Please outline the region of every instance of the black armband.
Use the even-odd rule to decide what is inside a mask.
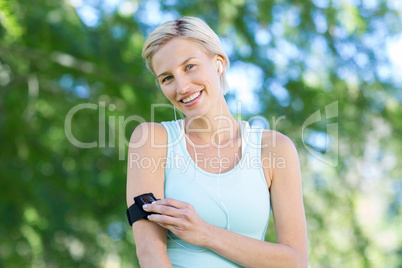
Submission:
[[[151,203],[155,201],[160,199],[156,199],[152,193],[147,193],[134,197],[134,201],[135,203],[133,204],[126,210],[126,214],[128,219],[129,224],[132,225],[132,224],[140,219],[147,219],[147,215],[153,214],[143,210],[142,207],[143,205]]]

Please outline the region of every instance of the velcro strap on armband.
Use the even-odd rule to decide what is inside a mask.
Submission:
[[[139,208],[135,203],[131,205],[126,211],[127,218],[130,225],[130,226],[135,222],[142,218],[147,218],[145,217],[149,214],[146,212],[141,208]]]

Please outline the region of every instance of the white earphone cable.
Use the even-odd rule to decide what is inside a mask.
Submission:
[[[218,132],[218,149],[219,167],[218,180],[217,185],[218,199],[226,215],[227,222],[226,229],[230,231],[230,222],[229,215],[227,209],[222,200],[220,190],[220,178],[222,165],[221,164],[220,146],[221,142],[220,135],[220,129],[221,119],[223,114],[222,110],[223,102],[222,104],[223,98],[223,93],[220,97],[220,116],[219,120],[217,134]],[[186,138],[193,147],[195,160],[195,178],[197,183],[206,191],[212,196],[216,196],[216,195],[210,192],[198,179],[198,160],[195,145],[187,135],[185,131],[184,122],[183,124],[183,131]],[[167,236],[177,244],[186,249],[190,251],[197,252],[202,252],[207,250],[206,248],[201,250],[197,250],[191,249],[183,245],[174,239],[167,232]],[[174,107],[174,112],[175,120],[177,123],[176,109],[175,105]],[[219,72],[222,73],[221,66],[220,64],[219,67]],[[222,93],[222,89],[221,87],[221,91]]]

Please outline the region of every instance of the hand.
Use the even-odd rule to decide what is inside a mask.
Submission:
[[[152,214],[148,216],[149,220],[156,223],[169,230],[182,240],[187,243],[198,246],[205,247],[209,239],[210,229],[210,225],[202,219],[191,204],[170,198],[156,201],[151,204],[144,205],[143,209],[148,212],[159,213],[157,214]]]

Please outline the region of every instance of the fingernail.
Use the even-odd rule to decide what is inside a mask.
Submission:
[[[157,202],[155,201],[154,201],[150,204],[155,204]]]
[[[143,210],[146,210],[150,207],[146,204],[142,206]]]

